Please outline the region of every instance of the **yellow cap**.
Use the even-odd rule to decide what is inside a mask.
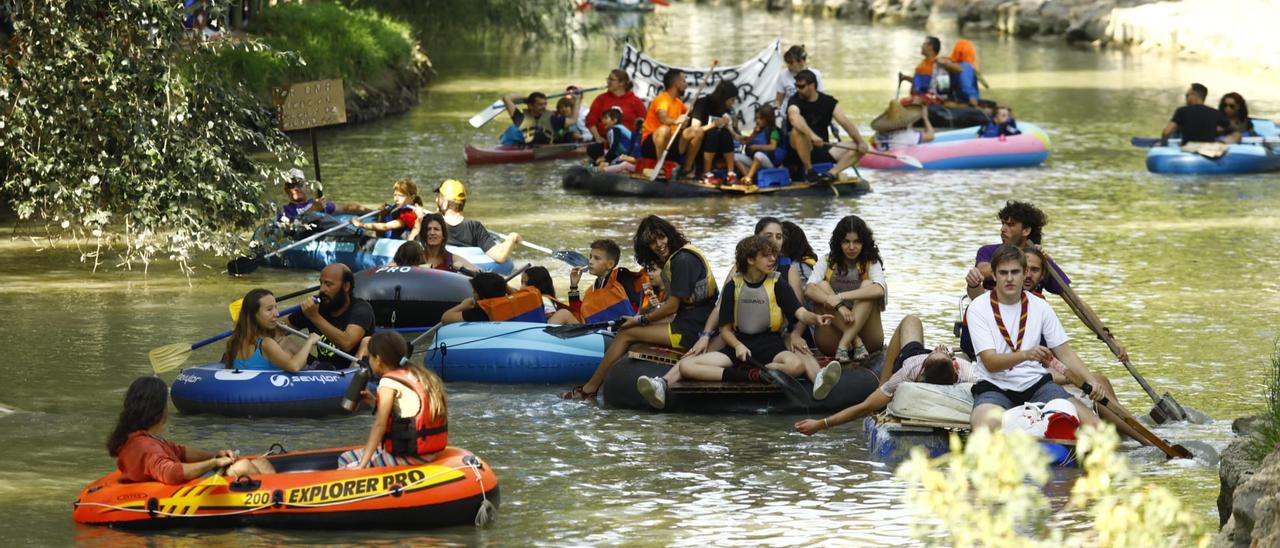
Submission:
[[[436,192],[442,195],[446,200],[451,201],[466,202],[467,196],[465,187],[462,182],[455,179],[448,179],[443,182],[436,188]]]

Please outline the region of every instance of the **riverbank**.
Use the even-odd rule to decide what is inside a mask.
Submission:
[[[770,9],[791,9],[804,12],[865,18],[873,22],[923,26],[933,33],[964,35],[979,33],[990,33],[1100,47],[1129,47],[1200,59],[1229,60],[1246,63],[1259,68],[1277,67],[1280,57],[1280,43],[1275,42],[1273,24],[1280,19],[1280,0],[1239,0],[1226,9],[1222,3],[1209,0],[1185,0],[1170,2],[1147,0],[755,0]]]
[[[1238,419],[1232,423],[1232,430],[1237,436],[1223,453],[1219,471],[1220,486],[1217,504],[1221,529],[1214,541],[1215,546],[1280,546],[1280,351],[1272,355],[1266,382],[1266,409],[1262,415]]]
[[[405,112],[416,105],[431,72],[431,64],[408,24],[370,9],[349,9],[336,4],[309,3],[305,4],[281,4],[263,12],[251,21],[244,33],[220,38],[247,41],[262,47],[249,51],[226,49],[217,56],[216,64],[229,80],[241,82],[265,101],[270,101],[272,88],[294,82],[335,78],[344,79],[347,123],[359,123]]]

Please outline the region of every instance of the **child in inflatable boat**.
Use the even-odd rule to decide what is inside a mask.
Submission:
[[[447,400],[442,381],[438,377],[421,366],[408,360],[408,345],[401,335],[393,331],[376,333],[369,341],[368,348],[372,369],[380,378],[376,397],[366,391],[361,392],[362,399],[375,408],[375,420],[364,447],[343,452],[338,458],[338,468],[357,469],[418,464],[433,460],[436,453],[448,446]]]

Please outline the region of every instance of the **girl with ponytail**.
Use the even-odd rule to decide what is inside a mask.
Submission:
[[[400,466],[427,462],[447,446],[447,399],[441,379],[418,364],[410,361],[407,343],[398,332],[384,331],[373,335],[369,341],[368,350],[373,372],[381,377],[376,397],[365,391],[360,395],[375,408],[375,421],[364,448],[345,451],[338,459],[339,468],[361,469],[367,467]]]

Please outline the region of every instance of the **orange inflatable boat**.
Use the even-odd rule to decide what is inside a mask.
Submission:
[[[122,483],[118,470],[84,488],[74,505],[73,518],[76,523],[136,528],[261,526],[265,527],[422,529],[467,524],[484,525],[495,517],[500,494],[496,476],[486,463],[466,450],[450,447],[439,453],[434,461],[425,464],[357,470],[336,470],[337,456],[352,447],[267,455],[278,474],[233,478],[213,474],[173,486],[158,482]]]

